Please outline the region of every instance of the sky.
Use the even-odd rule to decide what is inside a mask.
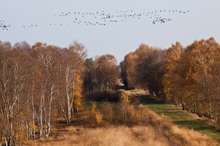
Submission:
[[[216,41],[220,43],[220,0],[141,0],[55,0],[0,0],[0,24],[4,23],[0,29],[0,41],[8,41],[13,44],[18,42],[25,41],[32,45],[36,42],[43,42],[52,45],[56,45],[63,48],[69,46],[72,42],[76,41],[83,44],[87,50],[88,57],[94,57],[107,54],[112,54],[117,58],[118,62],[122,61],[125,55],[138,48],[141,43],[147,44],[151,46],[166,49],[178,40],[184,46],[190,45],[194,40],[206,39],[210,37],[214,37]],[[96,19],[92,17],[88,16],[82,18],[81,13],[89,13],[105,13],[105,17],[108,14],[115,17],[127,11],[131,14],[143,14],[148,12],[153,13],[157,12],[160,16],[158,23],[154,24],[152,23],[154,19],[150,15],[146,17],[142,15],[139,20],[138,18],[118,21],[116,24],[113,19],[104,25],[87,25],[88,22],[95,23],[97,21],[101,21],[102,17]],[[186,14],[173,12],[174,9],[183,12],[188,12]],[[7,30],[3,29],[3,25],[11,25]],[[163,17],[164,20],[171,20],[164,23],[160,21]],[[80,15],[75,16],[74,12],[80,12]],[[70,14],[67,16],[59,16],[68,13]],[[73,21],[82,21],[80,24]],[[163,11],[159,13],[161,9]]]

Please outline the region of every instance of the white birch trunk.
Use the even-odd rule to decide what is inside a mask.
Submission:
[[[71,114],[72,116],[71,109],[72,109],[71,100],[69,93],[69,89],[70,83],[69,78],[70,80],[70,67],[67,67],[66,70],[65,77],[66,75],[65,79],[66,77],[66,92],[67,106],[67,123],[70,123],[71,121]]]
[[[48,126],[47,129],[46,137],[48,138],[51,132],[51,114],[52,106],[52,102],[54,98],[54,93],[55,85],[52,85],[51,89],[49,102],[48,113],[47,126]]]
[[[39,119],[40,117],[39,129],[40,139],[44,138],[43,137],[43,105],[44,95],[42,95],[40,101],[40,110],[39,108],[40,112]]]

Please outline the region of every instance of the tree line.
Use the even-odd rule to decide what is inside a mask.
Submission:
[[[169,48],[163,50],[159,48],[149,46],[145,44],[141,44],[134,52],[129,52],[118,67],[116,58],[112,55],[108,54],[94,58],[86,58],[87,54],[84,45],[77,42],[73,43],[66,48],[61,48],[56,46],[38,42],[31,46],[25,42],[16,43],[13,47],[9,42],[0,42],[0,137],[0,141],[7,141],[10,146],[20,141],[47,138],[52,134],[52,121],[56,121],[60,116],[68,125],[72,122],[77,112],[83,109],[83,102],[91,97],[95,101],[119,101],[113,96],[120,96],[114,90],[118,89],[118,82],[121,77],[126,89],[130,89],[137,88],[147,90],[151,94],[157,96],[163,101],[176,104],[185,110],[220,121],[220,98],[219,94],[220,90],[220,45],[212,38],[205,40],[196,41],[184,48],[178,41]]]
[[[83,90],[88,91],[97,89],[101,90],[113,88],[113,82],[115,81],[114,72],[117,74],[116,59],[111,55],[105,55],[96,58],[96,60],[89,59],[85,60],[86,56],[86,52],[85,48],[82,44],[75,42],[66,48],[62,48],[52,45],[48,45],[44,43],[38,42],[31,46],[25,42],[17,43],[13,46],[8,42],[0,42],[0,124],[0,141],[7,141],[8,145],[12,145],[19,141],[30,139],[43,139],[48,137],[51,133],[51,121],[56,120],[57,115],[64,118],[67,124],[71,122],[74,117],[74,113],[83,108],[82,102],[83,98]],[[103,73],[108,74],[107,79]]]
[[[220,95],[219,97],[220,89],[220,44],[213,39],[215,38],[210,38],[206,40],[195,41],[187,47],[184,47],[178,42],[172,45],[170,48],[163,50],[143,44],[140,45],[138,49],[126,55],[120,65],[122,70],[121,73],[124,84],[128,89],[139,88],[147,90],[151,93],[159,97],[163,100],[167,102],[173,103],[179,106],[183,109],[199,115],[200,116],[206,116],[220,122]]]

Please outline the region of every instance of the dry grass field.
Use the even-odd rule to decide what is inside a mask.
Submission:
[[[64,123],[58,123],[54,125],[56,131],[49,139],[45,140],[30,142],[26,142],[26,145],[32,145],[36,146],[40,145],[47,146],[68,146],[72,145],[81,146],[130,146],[128,145],[135,146],[189,146],[213,146],[218,145],[216,141],[211,138],[200,133],[186,128],[181,128],[174,124],[166,117],[162,117],[157,114],[144,106],[140,105],[140,106],[147,114],[147,120],[145,124],[130,125],[118,124],[104,123],[100,125],[95,126],[88,122],[82,123],[83,120],[88,119],[88,112],[83,112],[79,113],[76,121],[71,125],[66,126]]]

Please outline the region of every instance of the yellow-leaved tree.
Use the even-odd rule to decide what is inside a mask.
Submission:
[[[185,64],[184,70],[185,70],[184,77],[185,92],[189,94],[182,95],[186,98],[187,109],[191,111],[200,115],[206,116],[210,118],[214,118],[215,119],[219,113],[217,109],[218,106],[219,108],[219,99],[217,94],[218,94],[215,89],[219,87],[219,83],[215,82],[216,76],[214,73],[216,63],[219,62],[220,50],[220,45],[213,39],[215,38],[210,38],[206,40],[204,40],[196,41],[192,44],[186,48],[185,54],[182,60],[183,60],[183,64]]]
[[[183,49],[179,43],[177,43],[170,48],[169,48],[167,52],[168,56],[168,61],[166,65],[165,72],[163,79],[164,92],[168,101],[173,102],[185,109],[189,111],[197,114],[201,116],[205,116],[214,119],[218,121],[220,116],[219,107],[220,107],[219,90],[219,86],[220,84],[219,79],[220,45],[212,38],[208,38],[210,39],[197,41],[194,42],[183,50]]]
[[[103,118],[99,111],[98,112],[97,107],[95,103],[92,103],[91,112],[92,121],[93,121],[97,124],[101,124],[103,122]]]
[[[168,59],[167,62],[165,66],[165,70],[163,78],[164,93],[165,93],[166,101],[170,102],[174,102],[177,104],[181,105],[182,101],[181,99],[181,95],[179,96],[178,97],[178,93],[180,93],[179,89],[182,87],[178,86],[181,84],[178,82],[180,79],[180,75],[177,68],[179,62],[182,54],[184,50],[182,46],[179,42],[176,42],[176,44],[174,44],[166,51]]]
[[[80,73],[77,72],[77,74],[76,72],[74,76],[73,91],[74,89],[73,96],[73,107],[76,112],[83,107],[82,104],[82,86],[83,82],[81,76],[80,77]]]

